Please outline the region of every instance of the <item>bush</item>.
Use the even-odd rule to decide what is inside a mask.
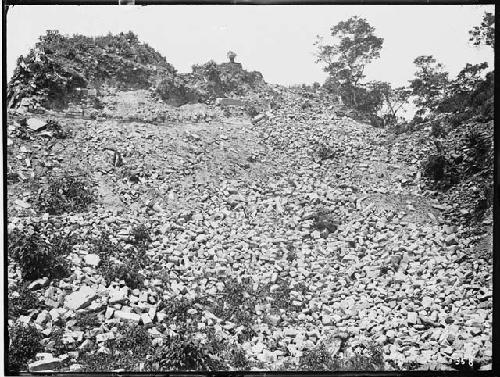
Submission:
[[[320,161],[331,159],[335,158],[337,153],[335,152],[337,152],[335,148],[329,145],[325,144],[319,144],[316,151],[317,156]]]
[[[33,292],[28,289],[28,283],[23,283],[20,287],[18,291],[19,296],[13,296],[9,294],[8,299],[8,318],[14,320],[18,318],[22,315],[27,315],[30,309],[39,309],[43,306],[39,299]],[[11,289],[9,289],[10,294]]]
[[[107,287],[113,282],[125,281],[125,284],[131,289],[141,288],[144,284],[144,277],[136,271],[141,267],[135,261],[130,259],[126,261],[122,264],[113,263],[107,259],[99,265],[98,270],[105,280]]]
[[[139,364],[145,362],[147,355],[152,353],[152,345],[151,338],[146,328],[142,326],[135,326],[120,324],[116,330],[116,338],[105,342],[110,353],[84,354],[80,357],[79,362],[84,365],[84,369],[88,372],[107,371],[118,369],[124,369],[127,371],[137,371],[139,368]]]
[[[62,236],[59,234],[54,234],[51,239],[42,233],[38,224],[30,224],[22,231],[15,229],[8,238],[8,250],[11,257],[20,267],[23,279],[34,280],[46,276],[52,279],[65,277],[70,274],[69,264],[65,257],[70,251],[75,242],[74,238],[70,236]]]
[[[104,277],[107,287],[113,282],[118,282],[123,279],[127,286],[132,289],[143,287],[144,281],[144,277],[138,271],[148,264],[148,259],[145,253],[145,248],[139,247],[138,249],[126,251],[121,245],[112,243],[109,238],[109,234],[105,232],[101,234],[100,238],[94,241],[93,249],[100,256],[101,261],[98,267],[98,272]],[[118,258],[123,262],[118,264],[110,260],[111,255]]]
[[[132,238],[134,243],[137,244],[142,244],[152,240],[150,236],[147,228],[144,224],[141,224],[136,227],[132,229]]]
[[[37,353],[42,351],[44,347],[39,343],[42,339],[42,335],[35,327],[31,326],[25,327],[21,325],[17,325],[11,328],[10,328],[8,333],[9,339],[8,362],[8,370],[9,374],[17,374],[22,370],[26,370],[28,361],[34,358]]]
[[[422,167],[424,176],[433,179],[435,182],[443,180],[445,177],[447,162],[445,156],[441,154],[431,154],[424,162]]]
[[[337,371],[376,371],[384,369],[384,364],[383,351],[381,347],[374,343],[370,343],[364,350],[363,354],[357,353],[349,357],[341,357],[331,354],[325,342],[322,342],[311,350],[305,352],[299,361],[299,367],[305,370],[326,371],[324,370]]]
[[[227,369],[227,365],[222,361],[220,356],[224,350],[225,346],[224,342],[216,336],[213,330],[209,330],[203,333],[196,333],[193,328],[189,326],[181,325],[176,334],[169,336],[165,339],[165,344],[160,349],[156,350],[151,359],[147,363],[146,369],[152,371],[157,370],[161,371],[172,370],[222,370]]]
[[[66,212],[86,211],[89,205],[95,201],[96,195],[92,187],[92,183],[86,177],[73,175],[66,173],[59,177],[50,177],[46,187],[40,193],[37,200],[40,210],[48,213],[52,215],[59,215]]]

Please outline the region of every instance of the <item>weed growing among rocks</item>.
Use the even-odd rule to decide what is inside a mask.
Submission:
[[[152,353],[152,345],[151,338],[147,330],[142,326],[134,326],[122,324],[117,327],[116,331],[117,337],[106,342],[107,353],[83,354],[78,361],[83,365],[86,372],[109,371],[119,369],[123,369],[127,371],[136,371],[140,369],[140,364],[145,362],[147,355]]]
[[[227,369],[227,365],[221,356],[224,352],[226,346],[224,342],[216,336],[213,330],[208,330],[204,332],[196,332],[193,327],[180,323],[180,326],[174,335],[170,335],[166,338],[163,346],[155,351],[151,358],[147,363],[146,370],[153,371],[178,370],[223,370]]]
[[[8,368],[9,374],[17,374],[22,370],[26,370],[27,363],[34,358],[37,353],[43,350],[43,348],[40,343],[42,336],[40,332],[33,326],[28,326],[16,325],[9,329],[9,337]]]
[[[9,254],[12,258],[20,267],[23,279],[32,280],[45,276],[53,279],[62,278],[70,274],[69,264],[65,257],[69,254],[76,240],[71,235],[63,236],[59,233],[55,233],[51,238],[41,231],[41,227],[37,224],[29,224],[22,230],[16,229],[9,235],[8,242],[8,248]]]
[[[134,289],[142,287],[144,283],[144,276],[137,272],[148,262],[145,256],[145,250],[142,248],[126,251],[120,244],[116,244],[111,241],[108,233],[102,233],[99,239],[95,240],[93,247],[95,251],[100,257],[100,262],[98,270],[105,280],[107,286],[114,282],[124,281],[129,288]],[[123,263],[116,263],[110,257],[115,257],[120,259]]]
[[[383,350],[379,345],[372,343],[366,346],[363,353],[356,353],[347,357],[341,357],[332,353],[326,342],[322,342],[314,348],[305,352],[299,361],[299,369],[314,371],[324,371],[328,370],[335,371],[376,371],[384,369],[384,365]]]
[[[27,315],[29,310],[34,309],[39,309],[43,306],[38,298],[32,291],[28,289],[28,283],[23,283],[19,288],[16,295],[11,294],[11,290],[9,290],[8,303],[8,315],[9,319],[16,319],[22,315]]]
[[[57,177],[50,177],[46,186],[41,191],[38,196],[37,200],[40,211],[49,213],[51,215],[59,215],[68,212],[82,212],[87,210],[88,206],[94,202],[96,198],[92,183],[89,179],[84,176],[71,175],[67,172],[62,175]]]

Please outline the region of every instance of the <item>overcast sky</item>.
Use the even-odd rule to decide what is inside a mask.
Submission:
[[[366,68],[367,80],[375,79],[389,82],[394,85],[405,85],[415,72],[413,61],[418,55],[433,55],[443,63],[452,76],[456,75],[466,62],[475,63],[486,61],[493,67],[493,50],[488,47],[475,48],[468,41],[468,30],[479,24],[485,11],[494,12],[494,6],[425,6],[378,6],[301,5],[295,6],[243,6],[225,5],[203,6],[197,5],[155,6],[15,6],[9,10],[7,17],[7,73],[9,79],[15,67],[16,58],[27,53],[46,29],[57,29],[63,34],[81,34],[92,36],[131,30],[166,57],[181,72],[188,72],[193,64],[203,63],[211,59],[220,62],[225,62],[228,49],[238,53],[237,59],[246,69],[262,71],[266,82],[286,85],[304,83],[323,82],[326,75],[315,61],[315,49],[313,45],[317,35],[327,36],[331,26],[354,15],[364,17],[376,30],[376,35],[385,38],[380,58]]]

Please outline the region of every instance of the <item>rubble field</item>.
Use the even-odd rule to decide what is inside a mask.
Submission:
[[[461,360],[471,360],[482,369],[491,367],[492,279],[491,214],[487,214],[479,233],[445,215],[452,205],[427,188],[418,171],[432,144],[425,131],[396,136],[343,115],[341,107],[316,97],[306,99],[294,90],[280,89],[280,103],[255,121],[238,109],[201,104],[172,107],[155,100],[147,90],[108,93],[101,98],[102,107],[80,115],[53,111],[37,114],[10,113],[8,121],[8,180],[8,231],[25,228],[27,223],[53,224],[79,238],[66,258],[71,267],[70,275],[59,280],[43,277],[30,282],[28,289],[44,304],[8,321],[30,324],[42,332],[43,355],[29,364],[29,370],[89,371],[84,356],[109,353],[108,341],[119,338],[122,324],[146,329],[152,340],[152,348],[160,348],[177,329],[172,320],[172,301],[193,303],[183,315],[204,335],[211,328],[219,339],[239,350],[247,364],[229,363],[229,369],[264,370],[301,370],[303,357],[323,341],[333,355],[342,359],[363,351],[370,343],[382,349],[385,370],[416,369],[448,369]],[[98,199],[85,211],[51,215],[37,210],[36,199],[48,176],[69,172],[84,174],[94,184]],[[132,288],[123,280],[109,282],[94,243],[103,234],[109,234],[109,241],[134,254],[133,231],[142,224],[150,235],[137,271],[144,283]],[[16,297],[23,281],[18,263],[8,261],[9,297]],[[69,133],[67,138],[57,138],[46,123],[51,119]],[[144,359],[133,366],[117,365],[112,369],[145,370]],[[20,137],[21,119],[28,117],[28,137]],[[96,320],[83,326],[78,319],[87,314]],[[237,293],[229,289],[235,286],[247,289]],[[117,265],[128,260],[115,255]]]

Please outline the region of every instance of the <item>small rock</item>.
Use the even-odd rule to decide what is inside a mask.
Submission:
[[[27,124],[30,129],[34,131],[38,131],[43,129],[46,127],[47,123],[47,122],[44,121],[39,119],[33,118],[31,118],[27,120]]]
[[[95,290],[87,286],[83,286],[77,291],[67,296],[66,295],[64,306],[70,309],[75,310],[84,308],[90,305],[92,301],[97,295]]]
[[[28,371],[31,372],[54,371],[61,367],[61,360],[58,358],[53,358],[51,354],[51,357],[48,357],[28,364]]]
[[[27,203],[28,202],[18,199],[16,199],[15,202],[16,205],[22,208],[27,209],[31,207],[31,204]]]
[[[113,317],[121,320],[128,321],[132,322],[139,323],[141,319],[141,316],[138,314],[134,313],[126,312],[122,310],[116,310]]]
[[[48,277],[45,277],[35,280],[28,285],[28,289],[33,290],[37,290],[44,287],[48,285],[49,281]]]
[[[88,254],[84,256],[84,259],[85,263],[94,267],[97,267],[100,261],[100,257],[96,254]]]

